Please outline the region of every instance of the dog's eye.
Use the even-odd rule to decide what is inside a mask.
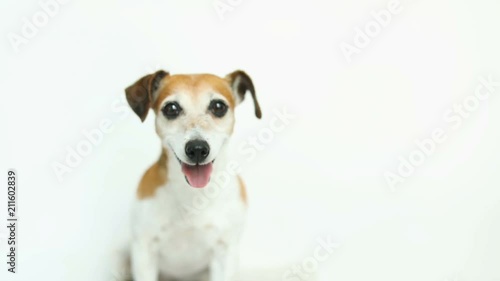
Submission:
[[[174,119],[179,116],[180,112],[181,114],[182,109],[178,103],[176,102],[169,102],[171,103],[167,103],[163,108],[162,111],[164,115],[167,119]]]
[[[223,117],[226,113],[228,109],[228,107],[223,101],[219,100],[212,100],[209,106],[209,110],[217,117]]]

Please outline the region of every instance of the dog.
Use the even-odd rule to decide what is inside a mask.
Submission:
[[[238,167],[234,161],[229,161],[228,144],[235,122],[235,107],[243,101],[247,91],[252,95],[256,117],[260,119],[262,115],[251,78],[241,70],[235,71],[224,77],[209,74],[171,75],[165,71],[161,70],[141,78],[125,90],[127,102],[140,119],[144,122],[151,108],[155,114],[155,128],[161,142],[161,156],[144,174],[139,184],[131,215],[132,230],[131,243],[129,248],[130,268],[133,280],[138,281],[175,280],[194,280],[227,281],[233,280],[237,267],[239,241],[246,217],[247,199],[245,185],[237,173]]]

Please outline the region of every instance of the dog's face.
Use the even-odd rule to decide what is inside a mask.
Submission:
[[[150,108],[156,113],[156,131],[161,140],[163,147],[171,151],[176,157],[189,184],[194,187],[205,187],[209,182],[212,170],[212,165],[232,133],[234,125],[234,109],[243,99],[246,92],[250,91],[254,101],[256,117],[261,118],[261,113],[252,81],[244,72],[240,71],[233,72],[224,78],[209,74],[187,75],[169,75],[162,70],[142,78],[126,90],[127,99],[134,112],[144,121]]]

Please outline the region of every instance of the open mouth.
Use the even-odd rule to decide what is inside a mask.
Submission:
[[[189,185],[196,188],[202,188],[206,186],[210,180],[211,175],[213,167],[213,161],[205,164],[199,164],[191,165],[181,162],[182,170]]]
[[[181,166],[181,170],[185,177],[187,183],[191,186],[197,188],[202,188],[208,185],[210,180],[213,167],[214,159],[208,162],[204,161],[208,154],[209,149],[206,149],[205,155],[202,154],[196,155],[197,150],[193,155],[190,150],[186,152],[188,158],[191,158],[192,163],[187,163],[181,160],[177,155],[173,149],[172,149],[178,161]]]

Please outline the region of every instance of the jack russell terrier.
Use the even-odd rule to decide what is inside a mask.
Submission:
[[[161,70],[143,77],[125,90],[128,103],[134,112],[144,121],[150,108],[156,113],[155,122],[156,132],[161,141],[161,156],[143,175],[137,191],[137,199],[132,210],[132,236],[130,248],[130,269],[134,281],[189,280],[230,281],[236,272],[239,240],[246,214],[246,193],[244,183],[238,175],[233,161],[228,161],[227,142],[233,131],[235,120],[234,109],[244,98],[247,91],[252,95],[256,117],[261,118],[261,112],[252,81],[244,71],[236,71],[223,78],[211,74],[173,75]]]

